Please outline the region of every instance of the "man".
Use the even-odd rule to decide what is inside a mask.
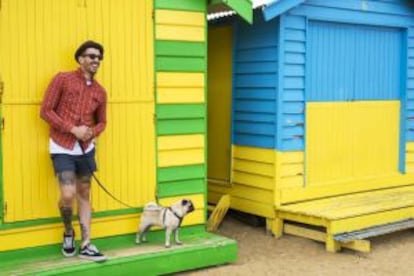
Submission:
[[[91,216],[90,191],[92,172],[96,171],[94,140],[106,127],[106,93],[103,87],[94,79],[103,58],[104,50],[101,45],[93,41],[86,41],[75,51],[75,59],[80,66],[76,71],[59,73],[55,76],[46,91],[42,105],[40,115],[50,125],[50,132],[49,147],[55,173],[58,179],[60,187],[60,194],[59,207],[64,226],[62,252],[64,256],[69,257],[76,255],[75,232],[72,226],[73,205],[76,197],[78,205],[78,213],[81,235],[81,242],[78,257],[96,261],[103,261],[107,259],[90,241]]]

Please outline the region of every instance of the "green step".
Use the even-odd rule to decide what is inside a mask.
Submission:
[[[76,257],[70,258],[64,258],[60,253],[60,245],[54,245],[0,253],[0,275],[98,275],[142,275],[159,275],[224,264],[236,261],[237,257],[237,243],[233,240],[204,231],[204,226],[192,226],[181,229],[180,235],[183,245],[173,245],[168,249],[164,247],[164,231],[156,231],[148,234],[148,243],[135,245],[135,234],[93,240],[99,249],[109,257],[105,263],[98,263],[82,260]]]

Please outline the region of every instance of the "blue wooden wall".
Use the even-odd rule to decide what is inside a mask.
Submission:
[[[277,89],[278,47],[278,19],[271,22],[265,23],[260,14],[256,13],[255,23],[250,25],[241,20],[236,22],[234,28],[235,37],[233,63],[233,127],[232,144],[250,146],[265,148],[275,148],[277,131],[276,120],[277,105],[276,100]]]
[[[402,108],[401,115],[403,119],[401,123],[402,132],[401,143],[414,140],[414,9],[407,4],[409,1],[382,0],[377,1],[343,0],[308,0],[285,13],[265,23],[260,12],[256,12],[253,26],[238,21],[235,27],[234,45],[233,106],[233,144],[266,148],[274,148],[280,151],[289,151],[304,150],[306,100],[313,101],[401,99]],[[313,48],[315,38],[331,46],[322,49]],[[334,50],[330,59],[327,55],[320,60],[317,53],[328,50]],[[319,81],[324,74],[326,82]]]

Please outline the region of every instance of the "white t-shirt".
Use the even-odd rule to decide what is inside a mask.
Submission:
[[[71,150],[63,147],[54,142],[52,138],[50,138],[49,141],[49,152],[52,154],[61,154],[78,155],[82,155],[83,153],[78,141],[76,141],[73,149]],[[85,151],[85,153],[87,153],[94,149],[95,145],[94,146],[94,141],[91,143],[90,143],[88,147]]]

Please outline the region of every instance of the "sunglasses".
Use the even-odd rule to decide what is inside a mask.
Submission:
[[[92,60],[96,60],[94,59],[99,58],[97,59],[101,61],[102,59],[103,61],[103,56],[94,54],[85,54],[81,56],[86,57],[87,57],[91,59]]]

